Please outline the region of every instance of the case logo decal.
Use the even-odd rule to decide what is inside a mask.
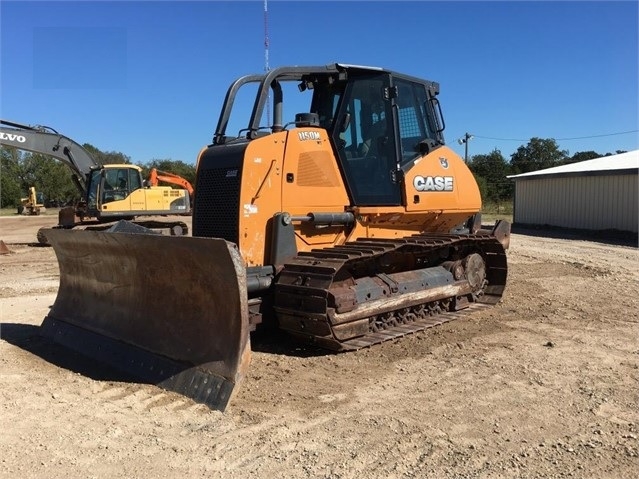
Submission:
[[[413,181],[413,184],[416,190],[421,192],[432,191],[454,191],[454,178],[451,176],[429,176],[425,177],[421,176],[416,176]]]

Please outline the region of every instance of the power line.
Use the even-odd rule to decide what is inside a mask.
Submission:
[[[554,140],[559,141],[564,141],[586,139],[602,137],[621,135],[639,132],[639,130],[630,130],[626,131],[613,133],[595,135],[583,136],[579,137],[559,138],[554,138]],[[472,135],[477,138],[493,140],[500,141],[511,141],[526,142],[530,140],[530,138],[526,139],[503,138],[491,137],[483,136],[474,134]]]

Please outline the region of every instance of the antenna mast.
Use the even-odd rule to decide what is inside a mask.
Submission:
[[[268,9],[267,0],[264,0],[264,59],[264,69],[265,73],[268,73],[270,69],[269,64],[269,47],[268,24]],[[271,110],[270,106],[271,100],[269,90],[266,107],[267,107],[267,123],[270,127],[271,117]]]

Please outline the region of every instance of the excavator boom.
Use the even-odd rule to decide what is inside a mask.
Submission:
[[[12,147],[22,150],[52,156],[68,166],[74,172],[74,182],[83,198],[87,195],[87,182],[92,170],[100,166],[86,149],[71,139],[58,133],[50,127],[38,126],[30,126],[6,120],[0,120],[0,145]]]
[[[194,193],[194,189],[190,182],[184,178],[176,174],[159,170],[152,168],[149,173],[148,180],[149,184],[153,186],[158,186],[160,181],[168,183],[177,185],[187,190],[192,197]]]

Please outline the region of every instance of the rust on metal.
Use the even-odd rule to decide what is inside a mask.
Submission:
[[[337,248],[328,248],[301,254],[285,265],[276,283],[274,308],[277,312],[280,327],[297,337],[335,351],[351,350],[369,346],[435,326],[499,301],[504,291],[507,276],[506,249],[510,231],[506,222],[505,226],[496,226],[498,237],[485,230],[466,235],[430,234],[415,235],[395,240],[358,240]]]

